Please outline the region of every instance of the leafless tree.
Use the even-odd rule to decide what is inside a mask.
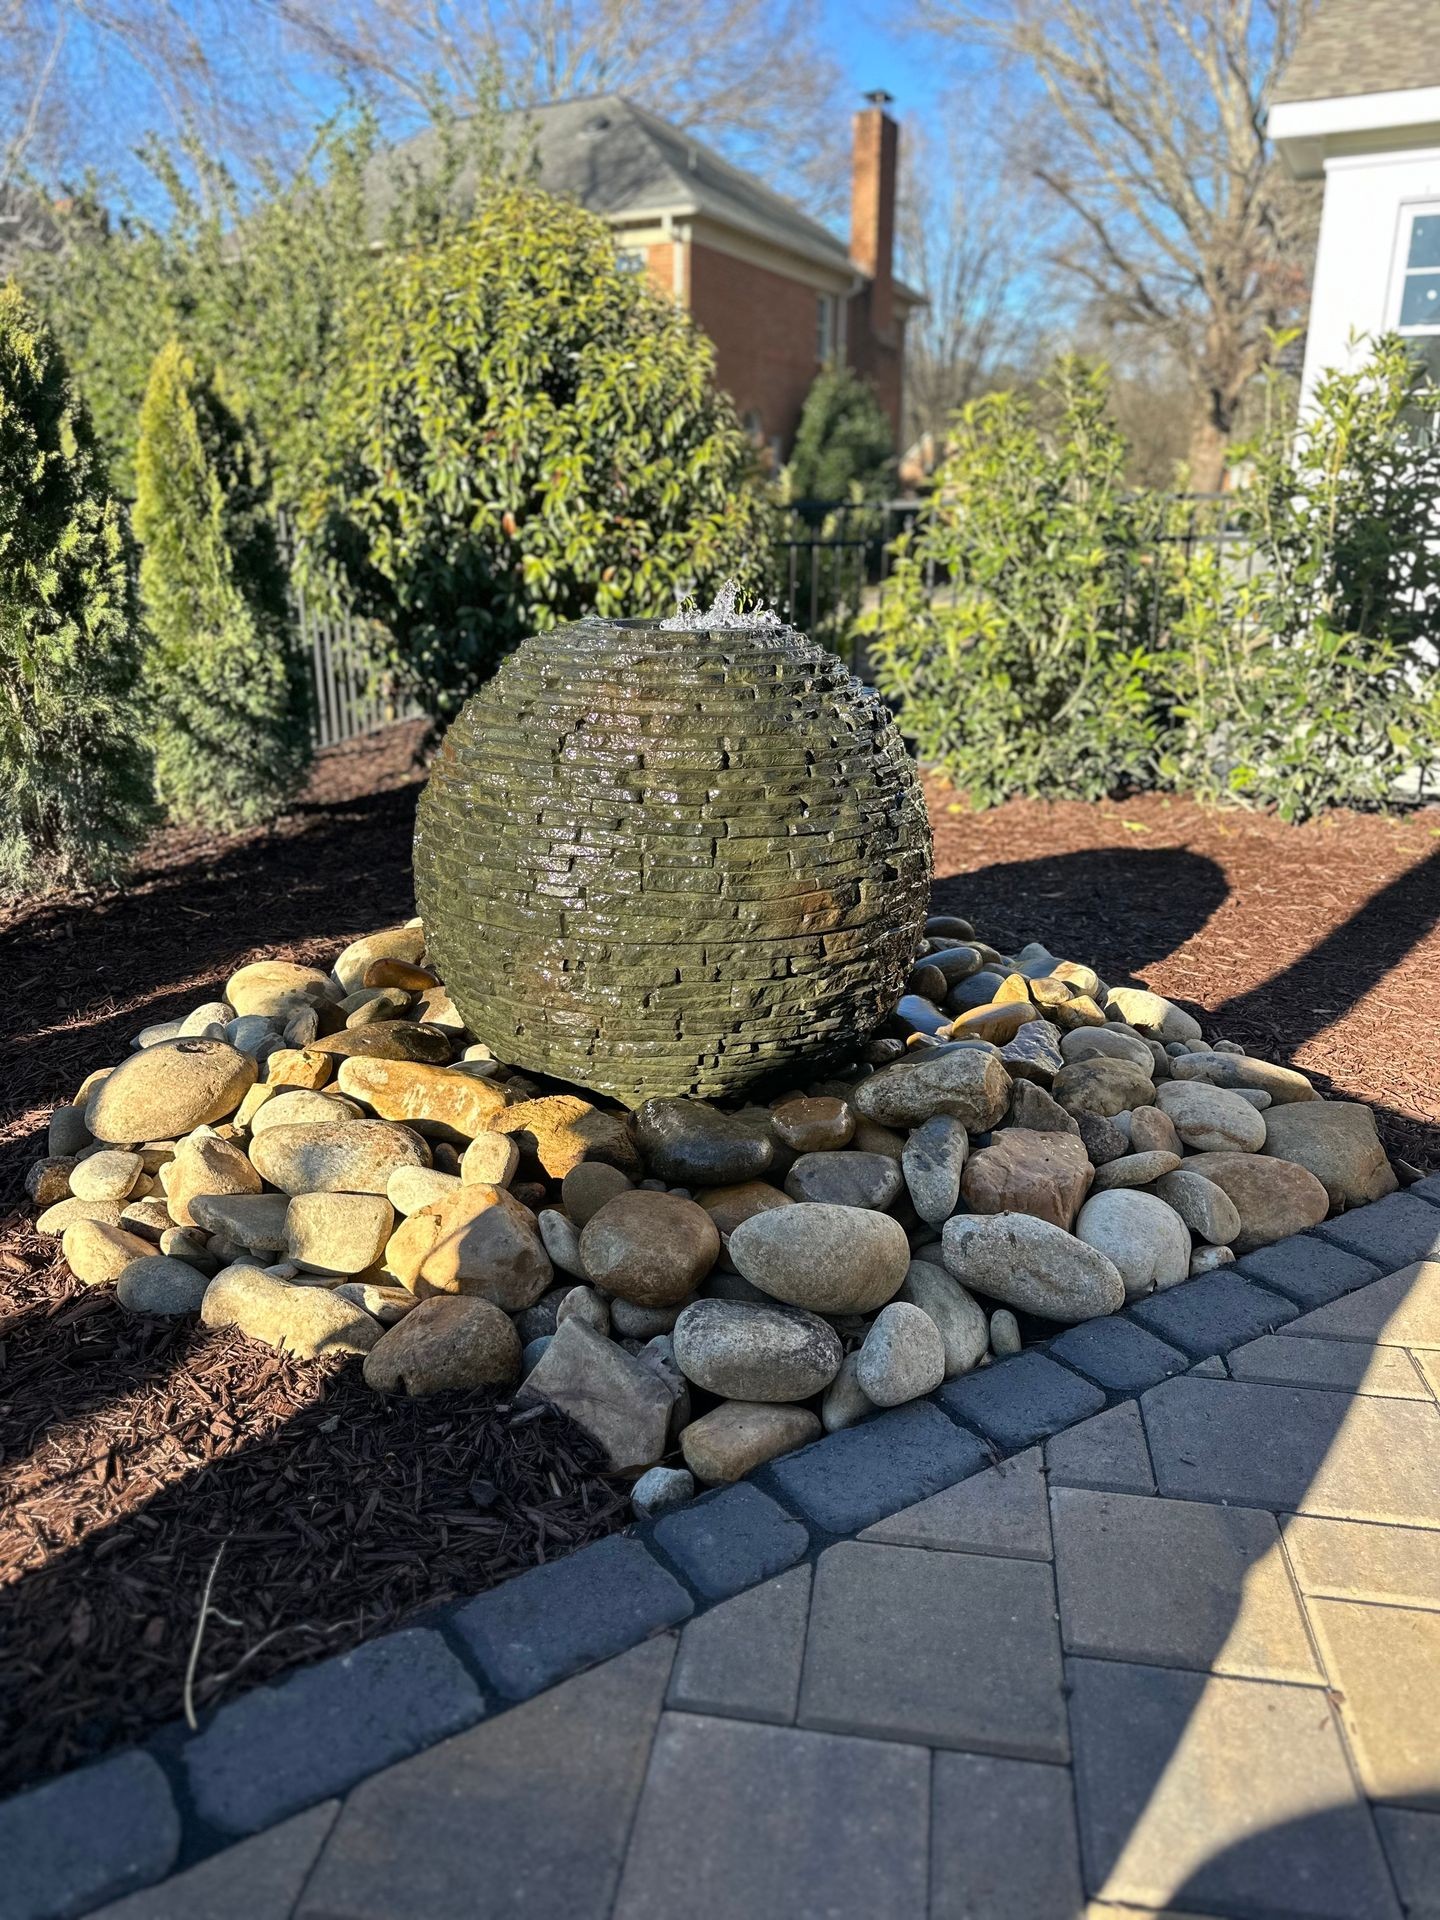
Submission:
[[[253,0],[285,23],[296,49],[386,106],[419,109],[438,93],[457,109],[484,97],[491,77],[498,74],[505,103],[524,106],[575,95],[619,91],[681,126],[724,137],[730,154],[774,179],[806,185],[812,203],[831,211],[844,185],[845,116],[838,68],[823,39],[818,0],[483,0]]]
[[[1018,121],[1014,149],[1067,215],[1068,234],[1055,259],[1090,295],[1093,314],[1108,325],[1155,339],[1183,368],[1193,399],[1188,462],[1191,487],[1217,488],[1245,391],[1271,354],[1270,333],[1302,312],[1313,244],[1313,200],[1289,184],[1264,135],[1265,108],[1313,0],[921,0],[931,29],[996,51],[1036,109]]]
[[[1032,359],[1036,324],[1036,279],[1043,272],[1045,211],[1030,181],[1015,178],[996,149],[974,135],[979,115],[961,114],[943,139],[908,126],[903,148],[899,225],[902,273],[929,298],[909,324],[906,361],[907,439],[929,435],[942,444],[951,414]],[[1044,300],[1043,327],[1053,347],[1060,315],[1053,297]]]

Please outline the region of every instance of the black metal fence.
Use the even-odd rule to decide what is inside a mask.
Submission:
[[[893,541],[913,527],[925,503],[913,498],[860,503],[799,501],[778,509],[769,604],[787,620],[847,659],[865,677],[863,643],[855,628],[860,615],[882,607],[894,567]],[[381,631],[348,613],[328,614],[310,606],[297,587],[296,612],[299,643],[309,656],[313,681],[316,746],[329,746],[368,734],[394,722],[419,717],[422,711],[386,664]],[[1154,536],[1154,553],[1172,546],[1187,560],[1199,546],[1212,546],[1222,553],[1239,539],[1232,519],[1233,495],[1197,494],[1165,500]],[[1164,571],[1142,552],[1135,563],[1135,592],[1147,595],[1153,625],[1159,627],[1165,602],[1159,589]],[[930,561],[924,575],[927,596],[944,595],[949,578]]]

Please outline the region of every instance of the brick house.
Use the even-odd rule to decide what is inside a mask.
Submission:
[[[825,362],[840,359],[872,382],[899,441],[906,320],[924,298],[893,276],[898,128],[884,109],[889,96],[876,93],[854,117],[850,240],[848,246],[797,206],[683,131],[618,95],[573,99],[531,109],[527,118],[535,142],[541,186],[600,215],[613,228],[621,255],[688,310],[715,344],[718,382],[731,396],[750,430],[782,459],[789,453],[807,390]],[[429,135],[421,134],[405,151],[414,159]]]

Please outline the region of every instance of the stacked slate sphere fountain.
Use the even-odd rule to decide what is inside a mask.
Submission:
[[[588,1431],[649,1513],[1046,1337],[1389,1191],[1397,1184],[1366,1108],[1321,1100],[1303,1074],[1247,1056],[1173,1003],[1034,942],[1004,953],[958,917],[927,918],[931,847],[921,788],[893,721],[833,656],[779,623],[588,621],[528,640],[450,727],[420,804],[414,853],[419,919],[351,942],[328,970],[266,959],[238,969],[220,997],[154,1029],[57,1109],[28,1188],[74,1275],[139,1314],[189,1314],[300,1355],[355,1354],[377,1392],[422,1394],[481,1387],[560,1408]]]

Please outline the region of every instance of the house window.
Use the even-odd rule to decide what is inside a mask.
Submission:
[[[837,345],[837,328],[836,324],[837,302],[834,294],[820,293],[817,297],[817,359],[823,366],[835,358]]]
[[[644,248],[619,246],[616,252],[617,264],[623,272],[634,274],[644,274],[647,266],[646,252]]]
[[[1398,287],[1392,321],[1402,335],[1413,340],[1417,357],[1424,363],[1432,379],[1440,379],[1440,202],[1404,210],[1400,237]]]

